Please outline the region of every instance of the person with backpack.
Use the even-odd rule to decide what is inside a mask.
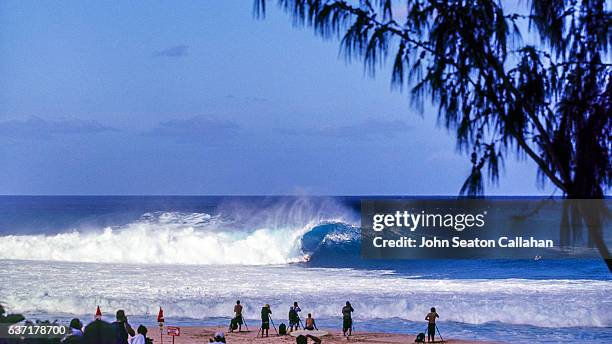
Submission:
[[[299,316],[294,306],[291,306],[289,312],[288,316],[289,320],[289,332],[291,332],[295,330],[298,330],[299,326]]]
[[[343,335],[347,337],[347,330],[348,332],[348,336],[352,336],[352,312],[354,312],[354,310],[349,301],[347,301],[345,306],[342,308],[343,322]]]
[[[262,322],[261,326],[262,338],[264,334],[264,331],[267,338],[268,336],[269,329],[270,323],[270,317],[272,313],[271,309],[269,304],[265,304],[263,308],[262,306],[261,313],[261,320]]]
[[[231,321],[230,323],[229,332],[233,332],[234,330],[238,329],[238,332],[241,332],[241,327],[243,323],[243,319],[242,314],[243,307],[240,303],[240,300],[237,300],[233,310],[235,314],[235,316]]]
[[[299,318],[299,312],[301,312],[301,308],[299,306],[297,300],[295,303],[294,301],[293,307],[296,312],[298,316],[298,320]]]
[[[435,341],[436,325],[436,318],[440,318],[436,311],[435,307],[430,308],[430,313],[428,313],[424,319],[428,321],[428,341],[431,342]]]
[[[128,322],[127,316],[125,314],[124,310],[118,310],[116,313],[116,321],[112,323],[112,325],[115,331],[116,344],[128,344],[128,336],[135,336],[135,332],[132,328]]]

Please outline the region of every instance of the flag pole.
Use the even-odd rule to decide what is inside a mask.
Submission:
[[[160,333],[160,344],[163,344],[163,329],[164,319],[163,310],[160,305],[159,314],[158,312],[157,322],[159,323]]]

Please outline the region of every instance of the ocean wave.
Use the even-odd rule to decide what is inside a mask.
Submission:
[[[33,235],[10,235],[0,237],[2,244],[0,259],[13,259],[104,263],[172,264],[216,265],[220,264],[263,265],[286,264],[307,261],[319,244],[330,241],[353,240],[355,235],[349,232],[340,235],[338,229],[325,226],[331,224],[341,227],[340,231],[352,227],[346,223],[346,210],[326,204],[313,205],[309,202],[297,200],[288,204],[279,204],[263,209],[257,209],[236,205],[224,205],[218,214],[174,212],[156,212],[143,214],[139,220],[125,225],[93,230],[73,229],[62,233]],[[305,248],[302,243],[304,235],[314,230],[320,237],[314,238],[317,242]],[[316,232],[322,228],[327,232]]]

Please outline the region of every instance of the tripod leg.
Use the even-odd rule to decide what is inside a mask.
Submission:
[[[271,317],[269,317],[270,320],[272,324],[274,329],[275,329],[275,334],[276,332],[277,336],[279,335],[275,325]]]
[[[436,325],[436,330],[438,331],[438,335],[440,336],[442,342],[444,343],[444,341],[443,337],[442,337],[438,327],[436,323],[435,327]]]

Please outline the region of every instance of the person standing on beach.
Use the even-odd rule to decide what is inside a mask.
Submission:
[[[261,326],[262,336],[263,337],[265,331],[265,336],[268,337],[269,328],[270,324],[270,316],[272,313],[271,309],[269,304],[265,304],[263,308],[262,306],[261,313],[261,318],[262,322]]]
[[[436,318],[440,318],[436,311],[435,307],[432,307],[430,311],[425,318],[428,322],[428,341],[431,342],[435,341],[436,323]]]
[[[301,308],[299,306],[297,300],[295,303],[294,301],[293,307],[296,312],[297,314],[298,312],[298,319],[299,317],[299,312],[301,312]]]
[[[342,308],[343,322],[343,335],[347,337],[347,330],[348,332],[348,336],[352,336],[352,313],[354,310],[349,301],[347,301],[345,306]]]
[[[295,301],[293,305],[294,307],[294,309],[296,313],[298,321],[299,324],[301,321],[299,313],[301,312],[301,308],[299,306],[297,301]]]
[[[240,303],[240,300],[237,300],[233,310],[235,314],[235,316],[231,324],[230,325],[230,332],[234,332],[233,331],[235,327],[234,323],[238,326],[238,332],[241,332],[241,327],[243,323],[243,319],[242,314],[243,307]]]
[[[289,312],[288,316],[289,320],[289,325],[290,327],[289,332],[291,332],[295,330],[298,330],[299,326],[299,317],[296,311],[294,306],[291,306]]]
[[[128,344],[128,336],[135,336],[135,332],[132,328],[128,322],[127,316],[125,314],[124,310],[118,310],[116,313],[116,321],[112,323],[112,325],[115,331],[116,344]]]

